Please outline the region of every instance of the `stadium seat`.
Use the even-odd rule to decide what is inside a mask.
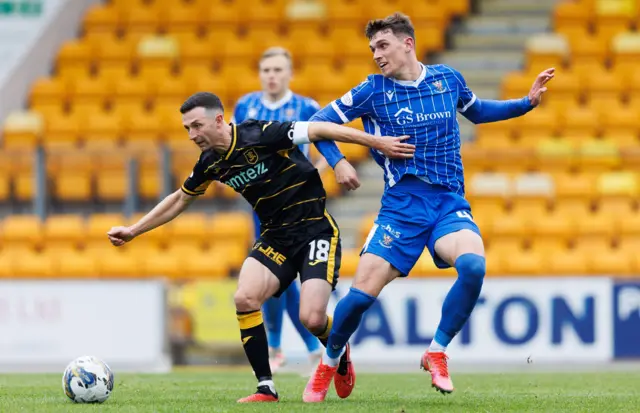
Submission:
[[[42,224],[37,216],[29,215],[9,215],[2,221],[2,230],[0,234],[2,238],[2,244],[6,246],[10,244],[13,247],[35,248],[41,246],[43,238]]]
[[[85,77],[75,78],[70,80],[72,83],[72,92],[70,95],[70,101],[78,107],[87,105],[100,107],[105,105],[110,99],[114,85],[110,79],[104,77],[86,76]]]
[[[106,6],[99,4],[95,4],[90,7],[83,19],[83,28],[85,33],[110,33],[118,31],[121,27],[122,24],[121,15],[115,7],[111,6]]]
[[[145,275],[150,278],[165,277],[172,279],[179,279],[185,275],[185,268],[184,257],[162,251],[158,251],[157,253],[148,256],[148,258],[142,264],[143,270]]]
[[[577,276],[587,274],[589,270],[587,259],[588,258],[583,251],[576,249],[568,249],[564,251],[556,251],[548,256],[547,259],[548,269],[550,274],[555,274],[561,276]]]
[[[546,265],[547,257],[537,250],[529,250],[522,250],[516,254],[511,254],[507,255],[502,258],[503,270],[504,271],[513,276],[528,276],[546,273]]]
[[[500,173],[480,173],[472,176],[472,177],[469,183],[469,195],[476,199],[492,200],[501,201],[508,198],[511,194],[512,190],[512,182],[506,174]]]
[[[247,248],[253,236],[253,223],[251,215],[247,212],[224,212],[214,214],[208,227],[208,232],[211,244],[215,246],[220,243],[227,244],[237,244]]]
[[[48,249],[52,246],[59,247],[63,245],[72,248],[77,248],[82,242],[86,233],[85,222],[81,216],[68,214],[69,215],[57,215],[49,216],[44,223],[44,239]]]
[[[599,124],[598,112],[594,108],[587,106],[577,106],[568,108],[567,112],[560,118],[564,121],[561,124],[561,136],[568,137],[587,137],[596,136],[598,132]]]
[[[206,243],[209,233],[207,230],[208,217],[204,214],[200,213],[188,213],[177,218],[168,224],[168,232],[169,236],[173,242],[178,242],[189,241],[196,242],[202,245]]]
[[[223,255],[224,254],[214,250],[205,252],[200,255],[191,255],[188,260],[185,261],[183,273],[179,275],[180,279],[186,280],[191,279],[222,279],[228,277],[230,270],[228,263],[228,258]]]
[[[355,276],[359,260],[359,249],[346,249],[342,251],[340,274],[341,277],[351,277]]]
[[[32,86],[29,98],[29,102],[31,105],[54,104],[59,104],[67,102],[69,95],[68,84],[61,79],[55,78],[48,78],[44,77],[36,80]]]
[[[57,265],[55,258],[48,254],[32,252],[20,257],[14,257],[13,267],[14,275],[19,278],[53,278],[57,273]]]
[[[620,33],[626,32],[631,28],[636,12],[636,5],[634,0],[617,0],[601,1],[599,0],[595,2],[595,25],[596,31],[599,36],[610,40]]]
[[[522,174],[515,178],[513,184],[513,192],[511,204],[515,212],[527,218],[534,225],[541,216],[546,214],[549,204],[555,195],[554,183],[552,177],[545,173],[529,173]]]
[[[72,151],[50,150],[46,153],[49,159],[48,166],[49,175],[53,178],[53,182],[52,195],[59,201],[86,201],[91,199],[93,195],[92,168],[92,158],[82,151]]]
[[[67,114],[60,116],[50,117],[46,120],[45,131],[45,137],[43,140],[43,145],[49,149],[72,149],[80,145],[81,133],[81,125],[85,121],[78,116],[73,114]]]
[[[10,113],[4,121],[2,133],[2,146],[6,149],[31,149],[40,141],[44,128],[44,122],[43,117],[39,113],[31,111],[15,111]]]
[[[98,255],[90,252],[81,252],[76,251],[63,254],[60,255],[58,261],[58,269],[60,277],[69,278],[98,278],[100,269],[98,262],[99,258]]]
[[[579,146],[579,167],[584,170],[588,170],[593,172],[607,170],[617,167],[621,164],[621,159],[619,149],[615,143],[607,140],[587,139]]]
[[[533,35],[528,39],[525,46],[526,50],[526,69],[530,72],[539,72],[548,68],[553,67],[559,68],[564,66],[569,56],[569,43],[563,35],[553,33],[545,34]]]
[[[99,253],[95,252],[100,276],[104,278],[142,278],[144,275],[142,264],[142,260],[137,254],[129,254],[118,251],[109,245],[108,245]]]
[[[527,142],[534,142],[540,139],[546,138],[550,136],[556,136],[558,124],[558,113],[554,110],[544,108],[540,108],[522,117],[518,130],[521,140]]]

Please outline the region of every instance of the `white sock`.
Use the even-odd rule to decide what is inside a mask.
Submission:
[[[343,349],[338,357],[334,359],[329,357],[327,353],[323,351],[322,359],[322,363],[331,367],[337,367],[339,363],[340,357],[345,353],[346,349],[346,347]]]
[[[275,389],[275,385],[273,380],[265,380],[258,383],[258,386],[268,386],[270,390],[273,394],[277,394],[276,390]]]
[[[432,352],[445,352],[446,350],[446,346],[440,345],[442,344],[437,343],[435,339],[433,339],[429,347],[429,351]]]

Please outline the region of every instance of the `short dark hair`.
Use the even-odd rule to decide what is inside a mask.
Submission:
[[[220,111],[224,112],[224,108],[222,103],[219,97],[212,93],[208,92],[198,92],[188,97],[179,109],[182,115],[198,107],[203,107],[206,109],[220,110]]]
[[[368,39],[371,40],[375,34],[381,31],[390,30],[395,35],[404,34],[410,37],[415,41],[415,30],[411,21],[407,15],[397,12],[382,19],[378,19],[369,21],[365,29],[365,34]]]

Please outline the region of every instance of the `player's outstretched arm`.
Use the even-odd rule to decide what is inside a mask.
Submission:
[[[476,124],[493,122],[506,120],[524,115],[540,104],[542,95],[547,91],[546,85],[554,76],[555,69],[551,68],[544,71],[539,74],[533,84],[528,96],[521,99],[503,100],[492,100],[476,99],[467,107],[463,107],[460,111],[467,119]]]
[[[347,127],[328,122],[306,122],[308,128],[307,133],[308,138],[312,142],[325,139],[362,145],[375,149],[381,152],[389,158],[412,158],[415,151],[415,146],[401,142],[410,137],[407,136],[397,137],[381,137],[372,135],[354,128]]]
[[[114,227],[107,233],[110,242],[115,246],[121,246],[140,235],[164,224],[172,220],[186,210],[189,206],[197,197],[189,195],[180,189],[168,196],[136,223],[129,227],[122,226]]]

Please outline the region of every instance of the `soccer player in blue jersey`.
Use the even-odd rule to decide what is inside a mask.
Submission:
[[[384,286],[396,278],[407,276],[426,246],[438,268],[456,267],[458,276],[443,303],[441,318],[433,340],[421,359],[421,367],[431,373],[432,385],[443,393],[453,392],[454,388],[448,372],[446,348],[471,315],[481,290],[485,273],[484,247],[480,232],[473,219],[469,204],[465,199],[464,179],[460,151],[461,142],[456,110],[475,124],[505,120],[524,115],[539,104],[547,82],[554,77],[554,69],[545,70],[536,79],[528,95],[521,99],[501,101],[480,99],[468,88],[462,74],[446,65],[424,66],[416,57],[414,28],[408,16],[397,13],[384,19],[369,21],[365,31],[375,61],[382,73],[373,75],[313,116],[311,120],[345,123],[360,117],[367,132],[380,136],[410,135],[408,142],[416,146],[415,158],[403,160],[392,160],[373,150],[371,155],[384,171],[385,187],[378,216],[363,248],[353,284],[349,292],[337,305],[326,352],[305,390],[303,398],[306,402],[319,402],[325,399],[332,378],[337,389],[352,389],[356,378],[351,365],[340,371],[338,359],[344,351],[348,353],[347,342],[358,326],[363,314],[374,302]],[[340,155],[331,144],[315,143],[332,166]]]
[[[248,119],[283,122],[288,121],[306,121],[321,108],[317,102],[310,98],[293,93],[289,88],[292,75],[292,61],[290,53],[286,49],[279,47],[273,47],[266,50],[262,55],[259,62],[259,75],[262,91],[250,93],[240,98],[235,108],[232,119],[232,123],[240,123]],[[300,308],[300,291],[297,283],[293,282],[280,298],[272,297],[267,300],[263,307],[263,312],[268,338],[271,370],[273,374],[286,363],[286,358],[281,349],[281,342],[283,318],[285,309],[306,346],[310,356],[311,363],[315,366],[321,355],[321,348],[319,340],[304,327],[299,318]],[[254,221],[255,239],[259,239],[261,234],[259,218],[254,211]],[[304,144],[299,146],[305,156],[309,158],[309,144]],[[322,169],[324,161],[315,167]]]

